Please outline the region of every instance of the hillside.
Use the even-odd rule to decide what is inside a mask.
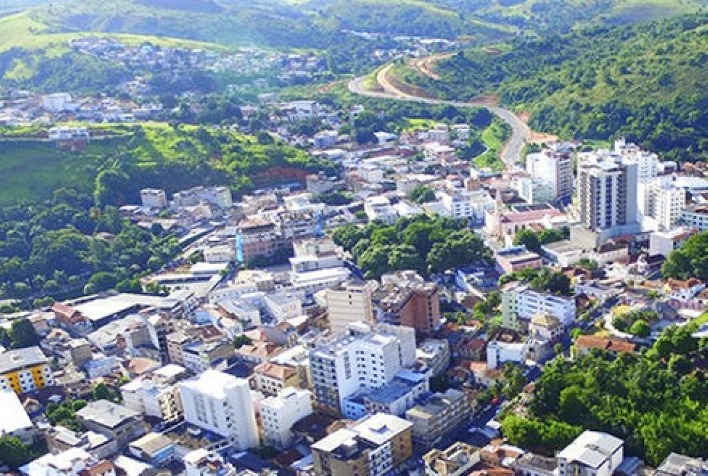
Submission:
[[[653,150],[663,153],[665,158],[683,160],[705,160],[708,156],[708,95],[703,79],[708,76],[708,14],[698,14],[629,27],[597,27],[582,29],[571,34],[538,39],[520,38],[499,47],[470,50],[439,62],[436,67],[440,81],[408,70],[403,79],[433,91],[439,96],[449,98],[470,98],[485,94],[496,94],[502,103],[530,113],[532,128],[557,134],[565,138],[604,139],[624,135]]]
[[[139,188],[160,187],[172,192],[198,185],[229,185],[235,193],[242,193],[279,179],[269,171],[278,168],[290,183],[305,171],[331,170],[333,164],[313,159],[300,150],[278,144],[261,144],[253,137],[233,132],[194,126],[182,125],[177,129],[162,123],[146,123],[135,126],[94,126],[94,135],[107,136],[111,138],[92,141],[85,150],[78,152],[61,151],[52,143],[42,139],[44,129],[0,130],[4,136],[0,142],[0,205],[12,204],[16,201],[31,198],[42,200],[50,197],[56,188],[74,188],[84,194],[98,191],[102,202],[114,204],[133,203],[137,201]]]

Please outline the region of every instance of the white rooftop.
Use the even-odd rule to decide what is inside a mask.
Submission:
[[[28,415],[15,392],[10,389],[5,391],[0,391],[0,409],[3,409],[0,413],[0,436],[4,436],[20,430],[31,428],[33,425]]]
[[[606,433],[586,430],[558,454],[558,458],[577,463],[593,468],[599,468],[606,460],[611,459],[612,454],[624,445],[624,441]]]
[[[209,369],[204,372],[194,379],[182,382],[179,384],[181,387],[189,389],[202,394],[208,395],[216,399],[222,399],[226,397],[225,390],[227,388],[239,386],[250,389],[247,379],[238,378],[220,371]]]

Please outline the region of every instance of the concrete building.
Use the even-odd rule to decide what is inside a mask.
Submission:
[[[667,231],[672,229],[679,220],[682,212],[686,206],[686,193],[684,189],[677,187],[670,177],[668,178],[664,177],[645,182],[640,182],[638,188],[639,195],[638,199],[640,219],[644,230],[650,230]]]
[[[495,255],[496,261],[499,268],[505,273],[511,273],[529,268],[540,268],[542,265],[542,261],[541,256],[536,253],[527,250],[525,246],[517,246],[498,250]]]
[[[495,205],[494,201],[485,190],[477,190],[473,191],[463,191],[443,192],[437,193],[442,207],[442,214],[456,219],[471,219],[476,222],[480,222],[484,220],[486,212],[493,209]]]
[[[591,474],[595,476],[612,476],[624,459],[623,449],[624,441],[606,433],[586,430],[569,445],[558,453],[558,476],[568,476],[580,474]]]
[[[382,387],[374,389],[363,389],[351,396],[346,398],[342,406],[343,417],[354,420],[358,420],[368,414],[374,414],[380,412],[398,416],[403,416],[406,410],[414,406],[420,397],[429,392],[429,380],[427,376],[419,372],[409,371],[402,371],[389,383]]]
[[[12,436],[18,438],[26,444],[31,444],[33,439],[34,431],[34,426],[20,400],[16,393],[9,389],[7,390],[0,390],[0,409],[3,409],[0,413],[0,437]]]
[[[266,294],[263,299],[263,304],[269,315],[273,317],[277,322],[281,322],[290,319],[303,315],[302,298],[298,293],[275,292]]]
[[[362,388],[379,388],[392,381],[398,372],[405,368],[412,366],[415,361],[415,331],[410,328],[380,324],[375,326],[360,322],[349,325],[348,333],[317,345],[310,351],[310,366],[316,403],[321,410],[335,414],[340,414],[344,400]]]
[[[183,461],[185,468],[185,476],[236,476],[238,473],[235,467],[225,461],[222,456],[217,453],[201,448],[188,453],[183,457]]]
[[[205,202],[220,208],[228,208],[233,205],[231,192],[228,187],[204,187],[200,186],[191,189],[175,193],[173,196],[173,200],[176,207],[186,207],[199,205],[200,203]]]
[[[579,209],[579,217],[582,227],[593,234],[596,246],[609,239],[619,235],[637,233],[640,229],[638,218],[638,197],[639,167],[637,162],[620,156],[602,153],[590,153],[581,155],[578,165],[577,196]]]
[[[516,189],[520,197],[526,202],[530,204],[544,204],[555,200],[555,190],[551,182],[547,180],[530,177],[519,177],[516,181]]]
[[[116,472],[113,464],[108,461],[101,461],[96,458],[85,450],[78,448],[73,448],[57,454],[50,453],[34,460],[28,464],[26,474],[33,476],[82,476],[87,475],[116,476]]]
[[[301,376],[301,372],[295,367],[289,365],[265,362],[255,366],[253,374],[254,374],[255,388],[259,391],[266,395],[276,395],[280,393],[285,389],[289,387],[299,387],[303,382]]]
[[[328,320],[332,333],[336,335],[344,333],[350,323],[360,321],[373,322],[372,295],[371,285],[364,281],[351,279],[344,282],[340,285],[326,291],[326,305],[328,313]]]
[[[167,422],[175,421],[181,418],[183,414],[183,410],[179,394],[175,385],[168,384],[151,378],[143,378],[134,380],[122,386],[120,390],[123,400],[123,404],[129,409],[141,414],[157,418]]]
[[[216,433],[229,439],[236,450],[244,450],[257,446],[259,441],[253,405],[248,381],[214,370],[207,370],[198,377],[192,380],[181,382],[178,385],[180,396],[184,410],[185,420],[189,423]]]
[[[704,204],[699,204],[686,208],[681,212],[679,222],[681,224],[691,228],[695,228],[701,231],[705,231],[708,230],[708,205]]]
[[[434,445],[446,434],[467,421],[472,413],[469,399],[465,393],[459,390],[450,388],[443,393],[437,393],[427,398],[425,402],[406,411],[405,418],[412,423],[412,436],[414,441],[426,447]]]
[[[487,369],[496,369],[502,366],[504,363],[511,362],[518,364],[523,364],[526,360],[530,348],[526,342],[510,342],[495,340],[491,340],[486,347]]]
[[[0,391],[9,390],[13,390],[16,394],[21,394],[47,386],[54,384],[54,379],[52,371],[49,365],[49,361],[38,346],[34,346],[22,349],[10,350],[0,354]]]
[[[708,459],[697,457],[692,457],[676,453],[670,453],[658,467],[654,475],[657,476],[705,476],[708,472]]]
[[[458,442],[443,450],[434,449],[424,455],[423,459],[425,466],[425,476],[463,476],[469,474],[473,467],[481,462],[480,449],[463,442]]]
[[[576,306],[574,297],[557,296],[532,290],[526,285],[514,282],[507,285],[502,289],[501,301],[503,326],[510,329],[519,330],[525,330],[528,322],[531,318],[539,314],[546,314],[557,318],[565,328],[572,323],[576,316]]]
[[[99,400],[97,401],[88,403],[87,406],[76,412],[77,420],[87,429],[99,433],[109,438],[116,440],[120,449],[124,449],[133,440],[143,435],[146,431],[141,414],[126,407],[106,400]]]
[[[343,266],[343,261],[340,255],[340,248],[333,242],[331,238],[312,238],[293,242],[294,256],[289,259],[293,273],[299,273],[341,267]]]
[[[649,235],[649,256],[660,256],[667,257],[671,252],[679,247],[689,238],[698,231],[696,228],[679,227],[669,231],[663,232],[654,232]]]
[[[613,149],[611,153],[616,156],[636,162],[638,166],[638,176],[639,180],[644,181],[652,179],[658,175],[661,165],[657,154],[641,150],[639,146],[633,143],[627,143],[624,137],[615,141]]]
[[[168,203],[166,194],[164,190],[160,189],[142,189],[140,192],[141,202],[142,206],[148,208],[159,209],[163,209],[167,207]]]
[[[573,192],[573,165],[570,151],[561,149],[560,147],[553,147],[540,152],[527,155],[526,162],[526,170],[532,178],[545,183],[552,201],[558,199],[565,199],[570,198]]]
[[[382,276],[382,286],[375,290],[373,300],[376,306],[377,321],[410,327],[423,334],[430,334],[440,326],[440,307],[439,290],[436,284],[424,281],[412,271],[406,271]],[[415,275],[418,279],[411,279],[409,275]]]
[[[313,454],[315,474],[323,476],[382,476],[390,473],[412,456],[411,423],[395,416],[380,413],[369,417],[348,428],[342,428],[311,445]]]
[[[261,424],[263,431],[264,444],[283,451],[292,444],[293,436],[291,429],[294,423],[307,416],[312,414],[312,394],[308,391],[290,387],[283,390],[276,396],[268,397],[260,402],[260,410]]]

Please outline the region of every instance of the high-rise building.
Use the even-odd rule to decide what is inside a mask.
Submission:
[[[680,219],[681,213],[686,206],[686,191],[682,188],[676,187],[671,177],[663,177],[639,183],[639,198],[638,202],[640,217],[643,225],[643,229],[654,231],[667,231],[672,229]]]
[[[403,271],[392,274],[382,276],[382,285],[373,292],[373,299],[376,309],[376,321],[410,327],[421,333],[428,334],[434,331],[440,325],[440,309],[439,290],[436,284],[425,281],[413,271]]]
[[[344,400],[361,388],[379,388],[392,381],[399,371],[414,364],[416,356],[415,339],[415,331],[411,328],[381,324],[374,326],[361,322],[350,324],[347,334],[319,344],[310,351],[310,364],[316,403],[321,410],[340,415]]]
[[[244,450],[257,446],[259,442],[258,433],[249,385],[247,380],[234,377],[228,374],[213,370],[207,370],[195,379],[179,383],[179,390],[184,412],[185,420],[189,423],[216,433],[229,439],[234,447],[239,450]]]
[[[290,446],[293,439],[291,429],[294,423],[311,414],[312,410],[312,393],[306,390],[289,387],[285,389],[276,396],[269,397],[260,402],[261,425],[263,430],[264,444],[282,450]]]
[[[326,290],[326,300],[328,315],[328,319],[332,333],[336,335],[344,333],[350,323],[360,321],[373,322],[372,299],[372,292],[370,284],[364,281],[351,279],[334,288]]]
[[[638,166],[638,178],[640,181],[653,179],[657,177],[660,167],[660,162],[657,154],[641,150],[638,145],[626,142],[625,138],[619,138],[614,144],[613,154],[632,161],[636,162]]]
[[[541,181],[547,184],[547,192],[552,198],[550,200],[568,198],[573,194],[573,167],[570,151],[559,147],[554,148],[546,149],[538,153],[529,154],[526,159],[526,168],[527,172],[533,179]]]
[[[406,411],[405,418],[412,423],[412,436],[414,440],[424,446],[429,447],[441,440],[443,436],[468,420],[471,414],[471,408],[468,396],[462,391],[450,388],[446,392],[433,394],[416,406]]]
[[[315,474],[325,476],[381,476],[394,473],[392,471],[412,456],[411,423],[398,417],[382,413],[378,413],[361,420],[351,427],[339,429],[312,445]]]
[[[596,234],[596,241],[601,242],[605,240],[622,234],[635,233],[639,231],[637,198],[638,194],[638,166],[637,162],[620,156],[603,153],[591,153],[582,155],[578,167],[577,194],[580,223],[586,229]]]

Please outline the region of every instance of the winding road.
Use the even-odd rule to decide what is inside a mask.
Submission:
[[[349,82],[348,89],[352,93],[368,97],[420,102],[420,103],[450,105],[461,108],[470,107],[484,107],[507,123],[512,128],[512,134],[501,152],[501,158],[505,163],[508,170],[513,170],[521,158],[522,149],[529,138],[531,133],[529,127],[511,111],[501,107],[488,104],[482,101],[473,101],[465,102],[436,99],[413,95],[402,91],[391,83],[388,79],[388,74],[393,65],[389,65],[378,71],[376,79],[382,91],[372,91],[365,88],[365,77],[356,78]]]

